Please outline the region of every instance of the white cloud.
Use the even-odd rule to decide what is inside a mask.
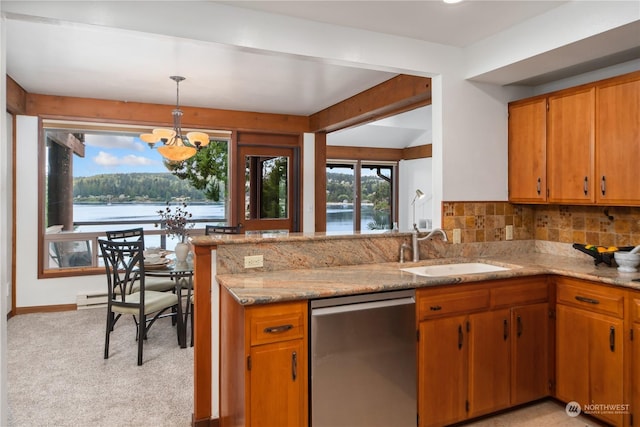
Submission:
[[[137,140],[137,137],[120,135],[98,134],[85,134],[85,144],[88,146],[115,149],[117,148],[131,150],[141,152],[146,149],[146,145]]]
[[[100,151],[97,156],[93,157],[94,163],[100,166],[110,168],[114,168],[122,166],[143,166],[152,165],[156,163],[154,160],[145,157],[137,156],[132,154],[121,157],[114,156],[104,151]]]

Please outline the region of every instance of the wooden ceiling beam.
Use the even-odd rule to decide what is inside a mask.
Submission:
[[[172,111],[175,106],[83,98],[32,94],[27,94],[27,114],[53,119],[82,120],[96,122],[145,125],[154,126],[173,126]],[[249,130],[270,132],[301,133],[308,131],[308,116],[250,112],[181,106],[184,113],[182,120],[182,126],[195,128]]]
[[[83,158],[85,157],[85,144],[72,134],[65,132],[55,132],[51,131],[47,132],[47,136],[57,143],[67,148],[71,149],[73,153]]]
[[[7,74],[6,79],[6,108],[8,112],[14,115],[18,115],[25,114],[27,109],[26,107],[27,101],[27,92],[16,82],[9,76]]]
[[[399,75],[395,77],[314,114],[309,117],[310,132],[330,132],[369,122],[410,110],[418,107],[431,104],[431,78],[405,75]]]

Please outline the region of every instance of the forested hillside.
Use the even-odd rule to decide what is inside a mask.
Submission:
[[[88,177],[82,177],[74,178],[73,187],[74,201],[82,203],[103,203],[109,201],[115,202],[119,201],[126,202],[135,201],[139,202],[150,201],[168,201],[175,197],[183,197],[195,201],[206,201],[203,191],[194,189],[190,182],[186,180],[182,180],[170,173],[131,173],[129,174],[105,174]]]

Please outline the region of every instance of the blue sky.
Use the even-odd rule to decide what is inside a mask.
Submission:
[[[74,177],[83,177],[109,173],[150,173],[167,172],[160,155],[155,149],[151,149],[136,136],[100,134],[93,134],[85,133],[85,158],[74,156],[73,171]]]

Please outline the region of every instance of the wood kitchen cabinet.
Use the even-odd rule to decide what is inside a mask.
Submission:
[[[557,295],[556,318],[557,337],[556,346],[556,397],[565,402],[575,401],[584,407],[591,404],[600,405],[620,405],[625,404],[624,329],[624,316],[625,294],[623,290],[606,287],[577,279],[565,278],[557,278]],[[622,426],[624,421],[623,415],[597,409],[592,415],[614,425]]]
[[[445,288],[419,289],[416,294],[419,326],[418,406],[420,426],[443,426],[493,412],[543,397],[548,396],[548,348],[549,328],[547,304],[548,296],[548,285],[545,278],[533,278],[492,281],[471,285],[457,285]]]
[[[547,198],[546,130],[547,104],[547,97],[543,97],[509,104],[508,127],[508,137],[509,201],[525,203],[539,203],[546,202]]]
[[[594,133],[594,119],[595,87],[589,87],[579,90],[568,90],[548,97],[549,108],[548,113],[547,146],[547,175],[549,190],[547,199],[551,202],[559,202],[573,204],[591,203],[595,200],[594,191]]]
[[[220,400],[220,423],[221,427],[234,426],[268,427],[273,426],[305,427],[308,423],[307,301],[301,301],[263,305],[240,306],[227,291],[222,290],[220,306],[221,316],[225,321],[221,331],[220,376],[221,391]]]
[[[640,75],[635,75],[626,79],[596,86],[596,174],[597,184],[596,197],[597,201],[603,204],[624,205],[635,205],[640,204],[640,185],[638,185],[637,169],[640,164]]]
[[[629,206],[640,205],[640,187],[635,184],[635,171],[640,160],[640,71],[617,77],[509,103],[509,200],[518,203],[535,203],[592,204]]]

